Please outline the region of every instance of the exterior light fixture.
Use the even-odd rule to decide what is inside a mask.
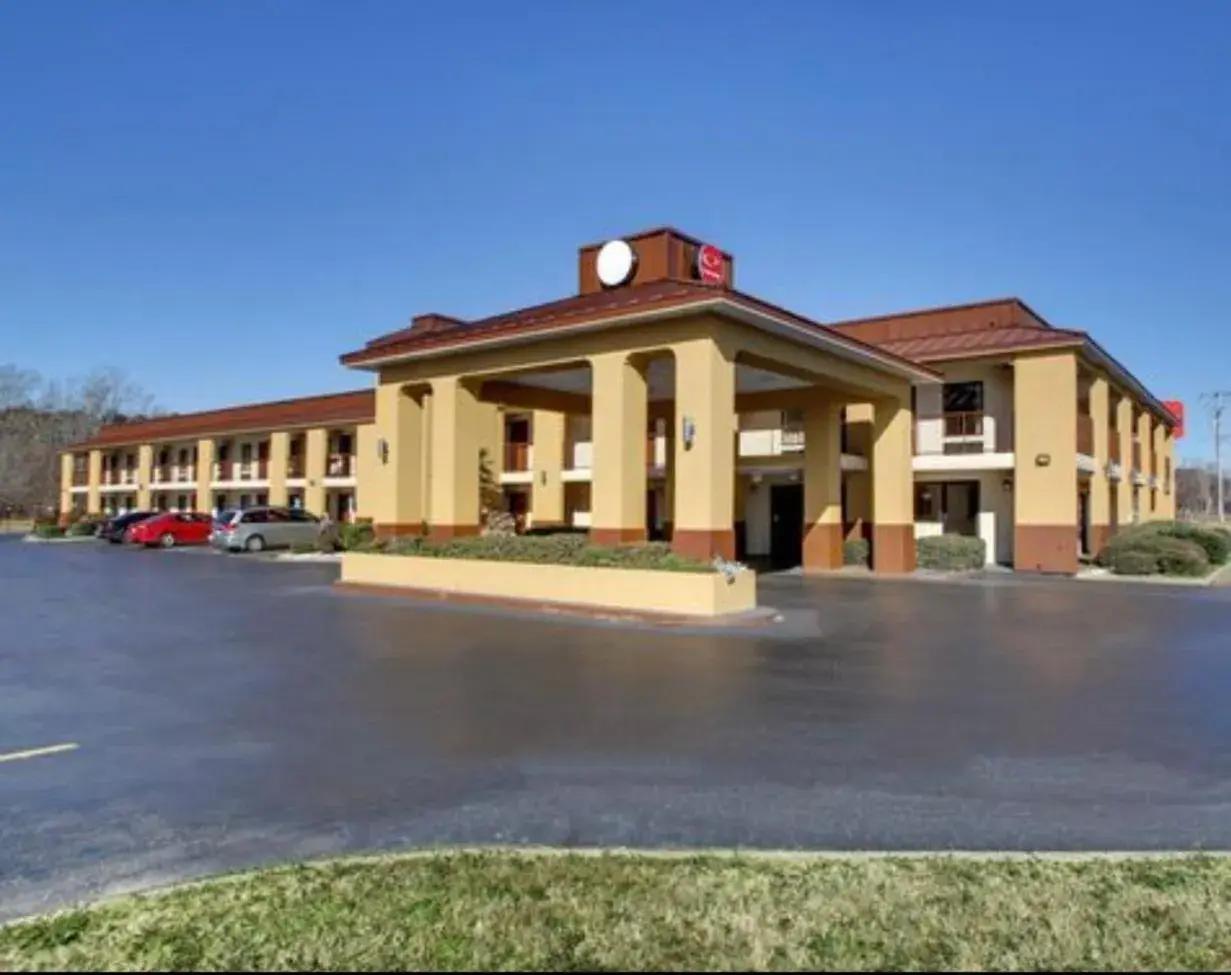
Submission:
[[[1036,466],[1045,467],[1050,465],[1051,459],[1050,454],[1046,453],[1038,453],[1035,458],[1035,462]]]
[[[377,457],[381,464],[388,464],[389,446],[388,441],[384,438],[379,438],[376,445],[377,449]]]
[[[696,432],[696,427],[695,422],[692,417],[688,415],[684,415],[682,421],[682,441],[685,449],[691,449],[695,440]]]

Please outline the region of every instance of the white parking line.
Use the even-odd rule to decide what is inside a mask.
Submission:
[[[63,743],[54,745],[14,752],[0,754],[0,763],[22,760],[73,751],[80,747],[78,743]]]

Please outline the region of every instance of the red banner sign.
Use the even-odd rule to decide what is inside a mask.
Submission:
[[[1163,402],[1163,406],[1176,418],[1176,425],[1174,431],[1174,438],[1177,439],[1184,437],[1184,407],[1182,402],[1177,400],[1168,400]]]
[[[721,251],[712,245],[704,244],[697,251],[697,273],[700,280],[706,283],[719,284],[725,282],[725,260]]]

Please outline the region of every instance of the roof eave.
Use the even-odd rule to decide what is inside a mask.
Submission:
[[[465,341],[443,346],[439,345],[381,355],[371,355],[371,350],[360,350],[340,356],[340,362],[345,366],[372,372],[393,364],[487,348],[527,343],[557,336],[672,318],[709,311],[746,321],[765,330],[786,333],[811,345],[821,347],[845,359],[875,363],[881,368],[913,382],[933,383],[942,381],[940,375],[924,366],[840,334],[822,326],[809,325],[753,307],[723,293],[717,293],[711,297],[622,314],[582,320],[571,324]]]

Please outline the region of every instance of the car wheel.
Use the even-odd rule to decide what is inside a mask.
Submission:
[[[176,540],[173,534],[169,532],[162,534],[159,540],[159,544],[164,548],[171,548],[175,546]]]
[[[252,535],[245,541],[245,550],[252,553],[264,551],[265,546],[265,542],[262,536],[258,535]]]

